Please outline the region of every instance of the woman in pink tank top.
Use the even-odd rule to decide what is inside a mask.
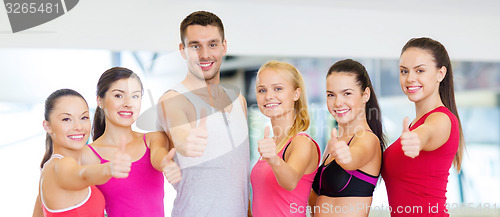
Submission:
[[[164,217],[164,181],[163,174],[171,184],[181,180],[180,167],[172,160],[176,150],[171,148],[168,137],[162,132],[142,133],[134,132],[131,127],[139,115],[143,90],[142,84],[138,76],[130,70],[125,68],[115,67],[104,72],[97,83],[97,101],[98,107],[95,113],[93,131],[93,143],[88,146],[83,157],[84,163],[106,163],[114,153],[121,151],[130,155],[132,160],[131,172],[126,179],[111,179],[107,183],[96,186],[103,192],[106,202],[106,212],[109,217],[134,217],[138,216],[159,217]]]
[[[450,168],[453,162],[457,170],[460,170],[462,155],[464,146],[463,135],[455,102],[453,83],[453,76],[450,59],[444,46],[439,42],[429,38],[413,38],[406,43],[402,50],[400,58],[400,84],[404,93],[415,106],[416,118],[410,123],[407,117],[403,121],[403,131],[399,139],[386,150],[384,157],[382,174],[386,184],[389,203],[392,209],[391,216],[449,216],[446,206],[446,190]]]
[[[111,163],[80,166],[81,152],[88,139],[90,131],[90,123],[88,106],[84,98],[74,90],[66,89],[60,89],[51,94],[45,102],[45,119],[42,124],[47,133],[46,140],[46,152],[41,165],[41,172],[39,190],[39,194],[34,211],[33,216],[54,216],[91,217],[104,216],[105,201],[103,195],[94,185],[106,183],[111,177],[122,178],[127,176],[130,170],[130,157],[122,152],[115,153]]]
[[[264,132],[264,138],[258,141],[258,150],[262,157],[253,168],[251,174],[251,181],[253,192],[252,216],[306,216],[304,210],[307,205],[307,201],[320,157],[320,150],[315,141],[308,135],[303,132],[309,127],[309,118],[304,81],[299,72],[290,64],[271,60],[260,68],[257,77],[257,101],[259,108],[263,114],[271,119],[274,137],[270,137],[270,130],[268,125]]]

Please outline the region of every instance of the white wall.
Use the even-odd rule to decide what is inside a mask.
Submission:
[[[0,7],[0,47],[57,48],[107,49],[116,50],[150,50],[175,51],[179,42],[179,25],[181,20],[192,11],[204,9],[214,12],[220,16],[225,24],[229,46],[228,54],[237,55],[324,56],[376,57],[396,58],[402,46],[410,37],[429,36],[443,42],[448,47],[451,58],[461,60],[500,61],[500,12],[500,1],[474,0],[453,1],[439,0],[413,0],[405,1],[387,0],[369,1],[314,0],[310,1],[288,0],[266,1],[262,0],[244,1],[214,0],[210,1],[148,0],[139,1],[133,0],[85,0],[78,3],[75,8],[61,17],[40,26],[21,32],[12,34],[4,7]]]

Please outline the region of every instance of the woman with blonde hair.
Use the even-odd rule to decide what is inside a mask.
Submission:
[[[265,127],[264,138],[258,141],[258,148],[261,158],[252,169],[251,176],[251,181],[253,192],[253,200],[252,211],[254,216],[305,216],[305,209],[313,180],[316,172],[320,157],[320,149],[314,140],[304,132],[308,129],[310,120],[307,105],[304,82],[302,76],[295,67],[287,63],[276,61],[270,61],[262,66],[258,72],[256,86],[258,107],[263,114],[271,119],[272,128],[274,137],[270,137],[270,127]]]

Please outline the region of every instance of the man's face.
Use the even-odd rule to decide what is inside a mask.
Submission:
[[[220,68],[222,61],[222,57],[226,54],[227,48],[227,44],[225,40],[223,40],[218,27],[211,25],[204,26],[198,25],[191,25],[186,28],[184,42],[179,45],[179,47],[181,54],[187,61],[189,73],[190,73],[200,80],[211,81],[219,79],[220,72]]]

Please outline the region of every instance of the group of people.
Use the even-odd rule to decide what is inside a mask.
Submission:
[[[322,155],[318,144],[306,132],[310,124],[304,80],[300,73],[293,65],[278,61],[267,62],[259,69],[256,80],[256,92],[258,108],[272,123],[263,130],[265,136],[258,141],[258,151],[261,156],[250,172],[250,159],[246,100],[237,90],[220,85],[220,67],[227,48],[222,21],[214,13],[199,10],[187,16],[180,25],[181,42],[178,47],[188,66],[187,77],[179,84],[162,95],[158,103],[158,131],[144,134],[133,131],[131,126],[139,116],[143,87],[140,79],[133,71],[116,66],[104,72],[97,83],[97,103],[92,130],[87,102],[78,92],[68,89],[57,90],[48,97],[45,103],[46,152],[42,162],[38,196],[32,216],[104,216],[104,209],[108,217],[133,216],[164,216],[164,175],[177,192],[171,216],[306,216],[307,211],[316,216],[368,216],[374,190],[381,174],[385,181],[392,216],[447,216],[445,195],[449,170],[453,163],[459,171],[464,144],[462,132],[454,97],[452,67],[446,50],[442,44],[430,38],[413,38],[403,47],[400,59],[400,83],[402,90],[415,105],[416,119],[403,119],[403,130],[399,139],[387,148],[382,125],[381,111],[365,66],[354,60],[348,59],[335,62],[326,74],[326,99],[328,110],[339,125],[331,131],[331,137]],[[92,144],[86,144],[91,132]],[[410,211],[406,207],[421,207]]]

